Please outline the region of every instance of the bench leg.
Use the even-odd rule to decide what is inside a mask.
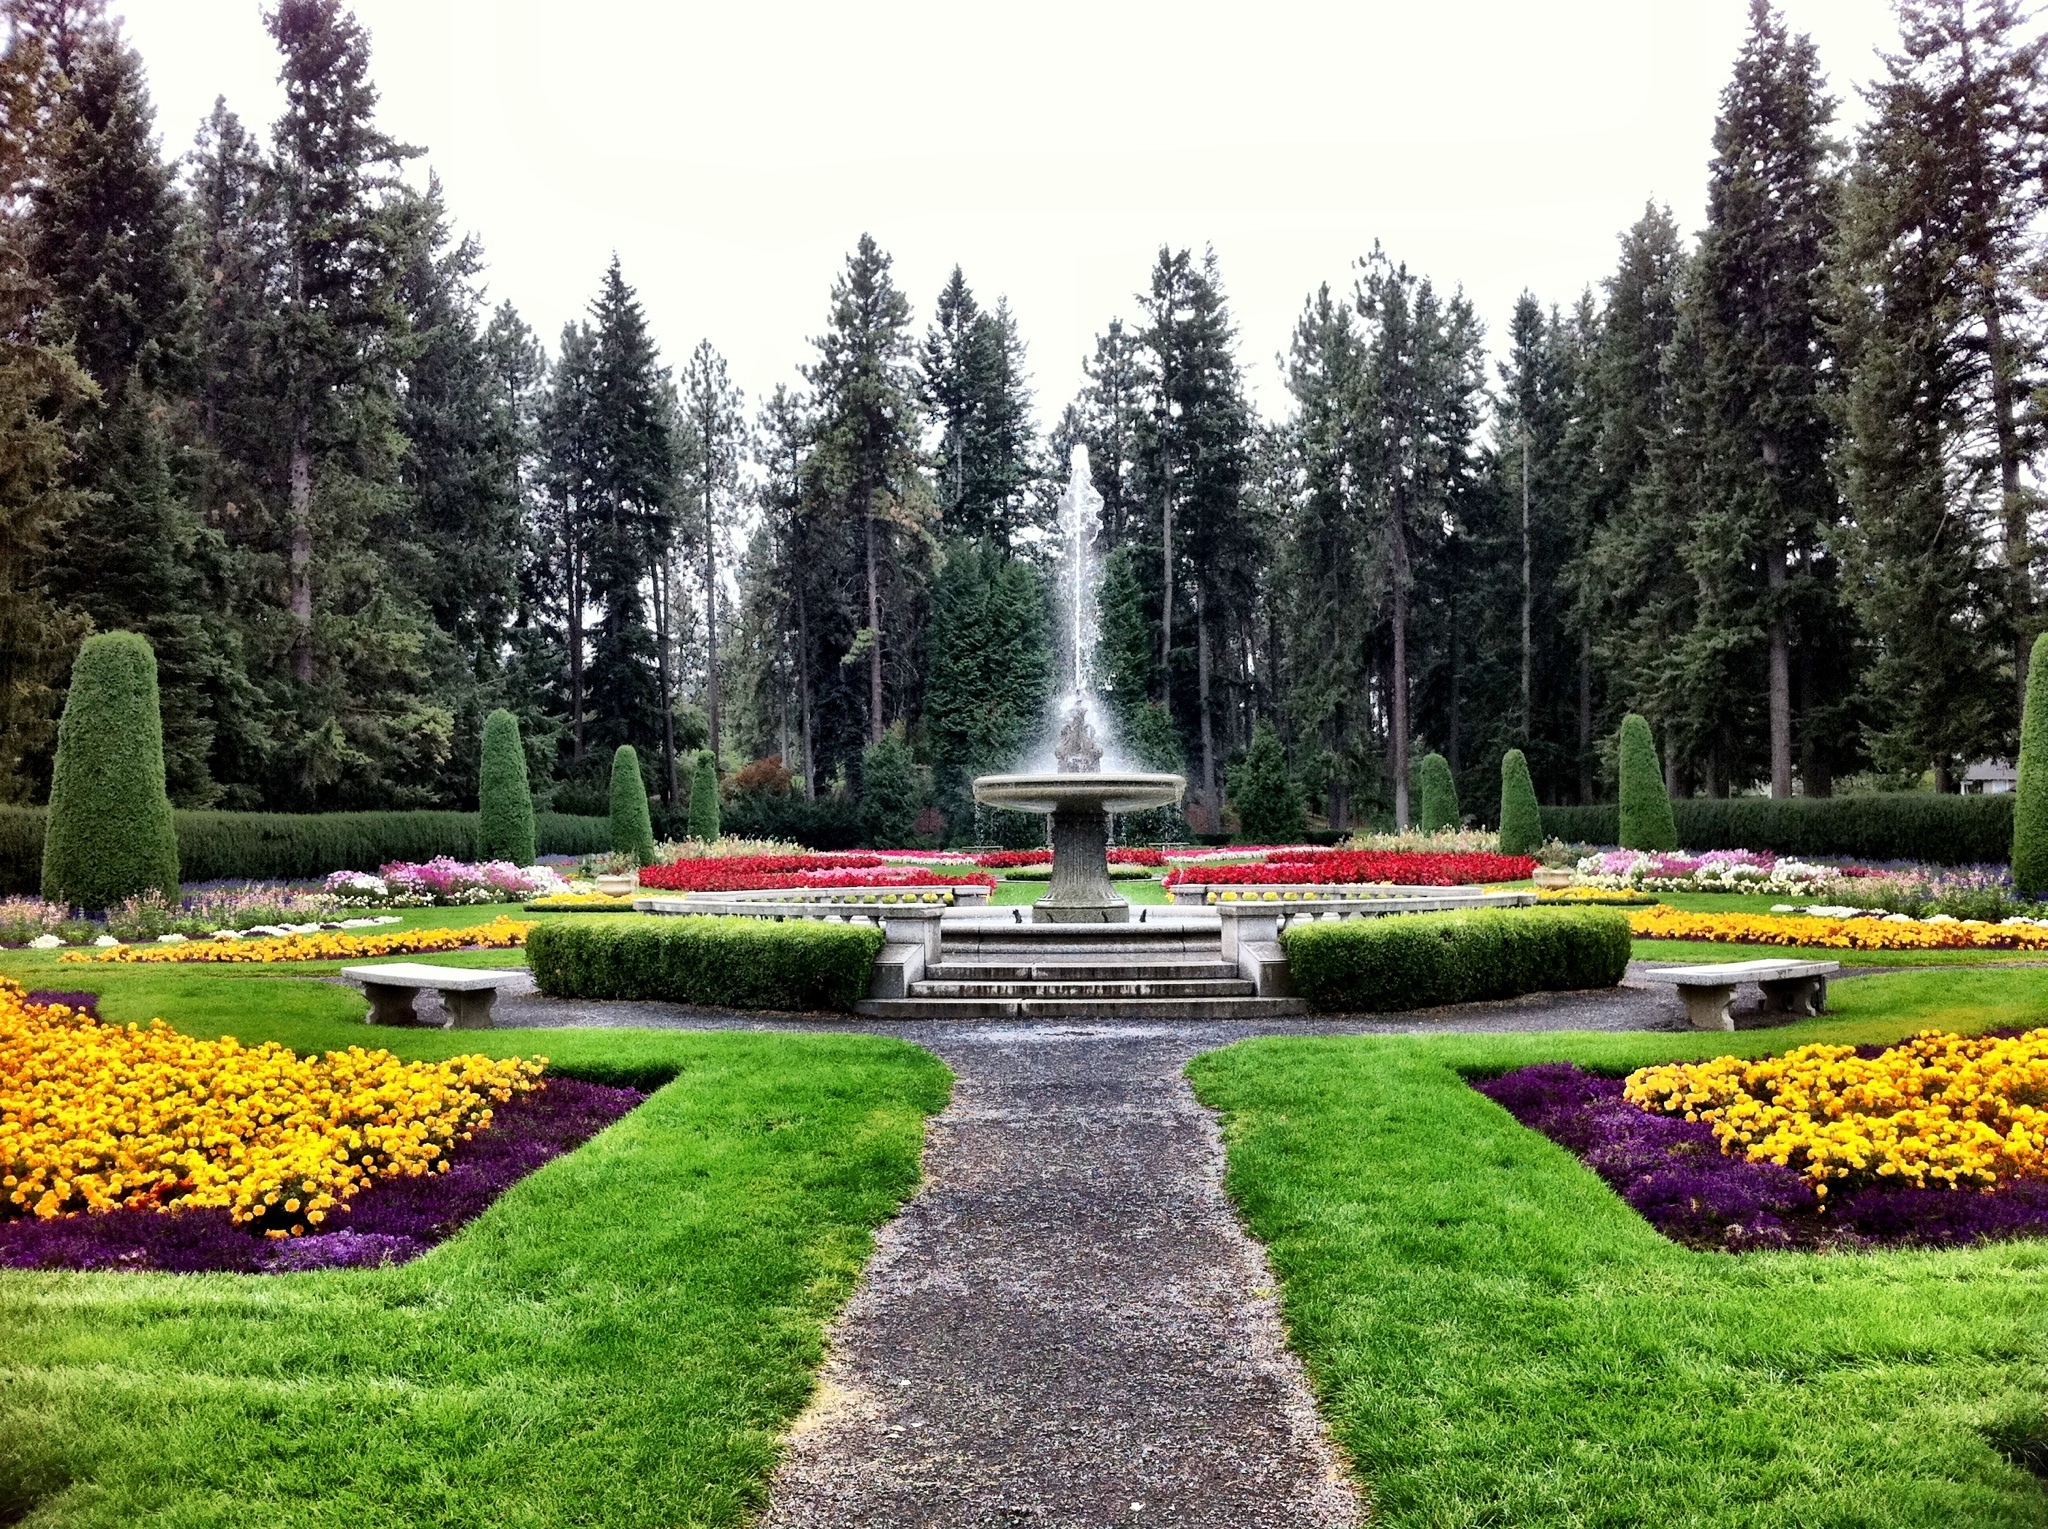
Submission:
[[[1685,1004],[1689,1023],[1695,1030],[1712,1030],[1731,1031],[1735,1028],[1730,1008],[1736,989],[1731,985],[1723,987],[1682,986],[1679,990]]]
[[[1815,1016],[1826,1011],[1825,977],[1807,977],[1760,982],[1768,1011],[1799,1016]]]
[[[370,1005],[366,1023],[373,1025],[404,1026],[418,1025],[419,1021],[415,1006],[416,989],[397,985],[365,982],[362,988]]]
[[[440,996],[449,1015],[451,1029],[493,1029],[492,1010],[496,989],[482,989],[474,991],[459,991],[441,990]]]

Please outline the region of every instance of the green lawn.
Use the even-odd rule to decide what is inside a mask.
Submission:
[[[456,1238],[404,1269],[278,1277],[0,1274],[0,1522],[48,1526],[500,1526],[743,1525],[761,1509],[780,1431],[807,1399],[825,1324],[845,1299],[879,1225],[917,1185],[923,1117],[945,1103],[948,1072],[923,1050],[874,1037],[594,1031],[516,1032],[364,1031],[354,991],[249,969],[108,967],[88,970],[112,1019],[167,1015],[186,1030],[321,1049],[369,1041],[417,1057],[473,1050],[547,1055],[567,1074],[663,1087],[633,1117],[523,1182]]]
[[[992,906],[1029,905],[1046,896],[1049,884],[1046,880],[1017,880],[1005,878],[999,880],[990,901]],[[1154,876],[1143,879],[1120,880],[1113,883],[1116,892],[1134,905],[1161,905],[1169,903],[1170,899],[1162,881]]]
[[[1959,1252],[1816,1256],[1694,1254],[1662,1239],[1574,1158],[1469,1089],[1464,1076],[1555,1058],[1616,1070],[1677,1056],[1778,1050],[1804,1040],[1888,1040],[1925,1025],[1976,1028],[2048,1019],[2048,971],[1890,973],[1835,988],[1837,1014],[1780,1030],[1724,1036],[1579,1035],[1251,1041],[1199,1059],[1189,1069],[1200,1097],[1225,1112],[1229,1188],[1280,1274],[1286,1319],[1334,1430],[1369,1485],[1379,1523],[1402,1526],[1995,1526],[2048,1524],[2042,1483],[1999,1451],[2048,1455],[2048,1244],[2025,1242]]]

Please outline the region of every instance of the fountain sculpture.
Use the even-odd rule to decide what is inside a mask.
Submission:
[[[1179,804],[1187,785],[1181,775],[1102,769],[1104,750],[1091,723],[1090,666],[1096,630],[1088,565],[1103,499],[1092,487],[1086,446],[1075,445],[1062,513],[1069,545],[1066,603],[1071,653],[1071,706],[1057,735],[1054,771],[986,776],[973,782],[978,803],[1050,815],[1054,860],[1048,895],[1033,906],[1035,923],[1127,923],[1130,903],[1116,892],[1108,874],[1107,848],[1111,815]]]

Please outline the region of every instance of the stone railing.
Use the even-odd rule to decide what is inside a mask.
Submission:
[[[739,891],[698,891],[670,894],[653,894],[640,900],[683,901],[695,904],[787,902],[832,906],[843,911],[849,905],[920,905],[973,907],[988,903],[991,889],[979,883],[964,883],[954,886],[810,888],[770,888]]]
[[[1368,900],[1428,897],[1470,900],[1492,895],[1476,885],[1432,887],[1403,884],[1251,883],[1182,883],[1168,889],[1173,904],[1217,906],[1245,902],[1351,902]]]

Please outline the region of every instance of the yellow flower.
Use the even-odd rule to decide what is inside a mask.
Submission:
[[[1631,929],[1636,938],[1866,950],[2008,949],[2019,950],[2048,950],[2048,927],[1975,923],[1888,922],[1879,918],[1837,919],[1803,916],[1694,913],[1661,904],[1630,914]]]
[[[117,946],[95,951],[66,951],[59,960],[68,963],[105,962],[140,964],[175,963],[263,964],[318,960],[354,959],[401,954],[419,954],[471,948],[509,948],[521,946],[534,923],[500,916],[488,924],[459,929],[431,928],[367,935],[333,932],[259,939],[194,941],[176,945]]]

